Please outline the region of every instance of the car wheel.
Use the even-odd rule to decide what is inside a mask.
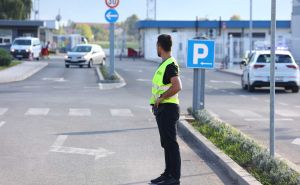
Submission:
[[[254,86],[250,84],[250,80],[248,76],[248,83],[247,87],[249,92],[254,92],[255,90],[255,86]]]
[[[90,68],[93,67],[93,61],[91,59],[88,64],[89,69]]]
[[[292,86],[292,92],[294,93],[298,93],[299,91],[299,87],[298,86],[294,86],[293,88]]]
[[[241,81],[241,85],[243,90],[247,90],[247,88],[248,88],[243,79],[243,77],[242,75]]]

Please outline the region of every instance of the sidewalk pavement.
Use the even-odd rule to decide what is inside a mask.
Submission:
[[[7,83],[25,80],[26,79],[41,70],[49,64],[46,62],[31,62],[25,61],[27,62],[22,62],[22,64],[0,71],[0,83]]]

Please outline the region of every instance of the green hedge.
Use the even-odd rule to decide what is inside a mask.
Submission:
[[[209,114],[206,110],[200,111],[196,113],[192,113],[191,109],[188,111],[193,114],[197,121],[193,122],[193,126],[198,130],[213,143],[241,166],[247,170],[251,174],[264,185],[300,185],[300,175],[289,167],[287,164],[280,160],[275,158],[272,158],[267,150],[245,135],[236,129],[226,123],[216,119]]]
[[[0,66],[9,66],[11,63],[13,59],[9,52],[4,49],[0,48]]]

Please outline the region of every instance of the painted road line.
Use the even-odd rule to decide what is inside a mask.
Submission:
[[[64,153],[71,154],[75,154],[86,155],[95,156],[95,160],[106,157],[109,155],[115,154],[113,153],[115,152],[111,152],[103,148],[95,149],[73,148],[75,147],[64,147],[63,145],[66,140],[68,136],[66,135],[60,135],[62,136],[58,136],[56,140],[49,150],[51,152]]]
[[[91,110],[89,109],[80,109],[72,108],[70,109],[69,110],[69,116],[91,116]]]
[[[261,118],[262,116],[252,111],[247,110],[235,109],[230,109],[229,111],[241,117],[249,117],[253,118],[251,117],[257,118]]]
[[[63,82],[68,81],[63,78],[42,78],[43,81],[52,81],[59,82]]]
[[[271,119],[268,118],[245,118],[247,119],[243,119],[248,122],[265,121],[267,122]],[[276,119],[276,121],[294,121],[294,119],[290,118],[285,118],[281,119]]]
[[[229,82],[235,85],[240,86],[241,85],[240,82],[235,81],[231,81]]]
[[[133,115],[130,109],[110,109],[110,112],[112,116],[121,117],[133,117]]]
[[[68,136],[66,135],[59,135],[54,143],[53,143],[52,147],[59,147],[63,146],[63,145],[66,140]]]
[[[292,144],[299,145],[300,145],[300,138],[295,138],[297,139],[293,140]]]
[[[99,89],[102,90],[103,90],[103,84],[102,83],[98,83]]]
[[[59,86],[54,86],[51,88],[58,89],[67,89],[71,87]]]
[[[277,109],[276,114],[283,117],[300,117],[299,113],[297,112],[296,112],[289,110],[278,110]]]
[[[289,106],[289,104],[285,103],[278,102],[280,103],[277,104],[284,106]]]
[[[42,86],[23,86],[24,89],[33,89],[40,88]]]
[[[31,108],[24,114],[27,116],[44,116],[48,115],[48,114],[50,110],[49,108]]]
[[[8,110],[8,108],[0,108],[0,116],[4,115]]]
[[[0,123],[0,128],[5,124],[4,120],[3,122],[2,120]]]

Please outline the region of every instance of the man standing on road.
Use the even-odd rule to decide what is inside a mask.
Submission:
[[[181,81],[179,77],[179,67],[175,59],[171,55],[172,40],[170,35],[163,34],[158,37],[157,44],[157,52],[158,56],[162,58],[162,62],[156,72],[153,78],[152,83],[152,96],[150,100],[150,104],[152,105],[152,109],[157,121],[160,137],[161,145],[164,149],[165,161],[165,171],[158,178],[151,180],[151,184],[166,185],[180,185],[181,165],[181,160],[179,146],[177,142],[176,124],[179,118],[180,113],[179,108],[179,102],[178,93],[182,88]]]

